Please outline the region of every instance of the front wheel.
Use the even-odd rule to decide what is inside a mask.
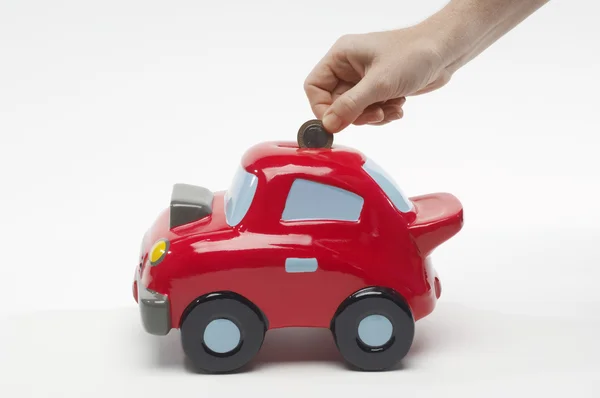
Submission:
[[[402,360],[411,348],[415,331],[415,323],[410,308],[403,299],[393,292],[384,289],[370,288],[357,293],[344,302],[334,317],[331,327],[337,347],[344,359],[353,366],[365,371],[382,371],[393,367]]]
[[[237,370],[251,361],[261,348],[266,330],[266,325],[261,315],[257,310],[240,298],[226,294],[212,294],[205,300],[200,300],[199,304],[195,305],[186,316],[181,326],[181,332],[182,348],[197,370],[209,373],[225,373]]]

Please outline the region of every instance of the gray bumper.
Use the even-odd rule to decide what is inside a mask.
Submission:
[[[140,281],[138,273],[137,277],[138,301],[143,326],[147,333],[154,335],[158,335],[162,336],[168,334],[171,328],[170,315],[170,305],[168,297],[146,289]]]

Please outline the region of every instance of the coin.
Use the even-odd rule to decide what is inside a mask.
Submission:
[[[300,148],[331,148],[333,143],[333,135],[325,130],[321,121],[316,119],[310,120],[304,123],[300,128],[297,135],[297,141]]]

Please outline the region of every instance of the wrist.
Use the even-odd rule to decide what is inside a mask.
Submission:
[[[477,13],[476,8],[468,6],[469,0],[465,1],[453,1],[449,5],[419,24],[422,34],[431,38],[433,48],[439,55],[442,60],[445,69],[448,69],[452,73],[467,62],[469,56],[485,37],[488,30],[491,29],[490,22]]]

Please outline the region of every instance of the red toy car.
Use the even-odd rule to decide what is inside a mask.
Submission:
[[[460,201],[446,192],[408,198],[376,163],[356,150],[338,146],[327,148],[299,148],[295,142],[268,142],[252,147],[244,154],[239,169],[228,191],[216,192],[194,185],[176,184],[173,189],[170,207],[163,212],[144,236],[133,289],[145,330],[150,334],[165,335],[173,328],[180,329],[183,350],[199,370],[213,373],[230,372],[247,364],[260,349],[267,330],[288,327],[330,328],[340,352],[347,362],[362,370],[383,370],[392,367],[406,355],[413,341],[415,322],[432,312],[441,292],[440,281],[427,256],[438,246],[459,232],[463,224],[463,211]]]

